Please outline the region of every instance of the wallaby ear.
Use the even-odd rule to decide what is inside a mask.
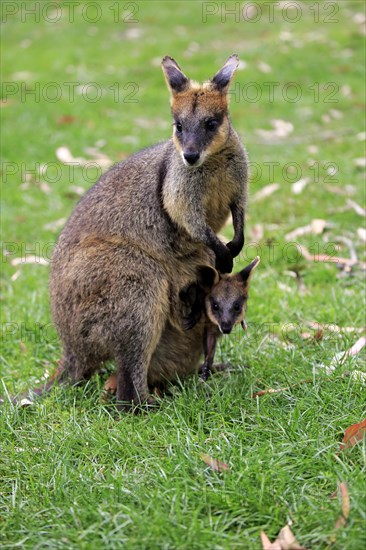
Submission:
[[[174,59],[168,56],[165,56],[162,61],[162,67],[168,87],[172,95],[174,95],[185,90],[189,87],[189,80],[184,74],[181,70],[179,66]]]
[[[232,54],[226,61],[224,65],[216,74],[211,81],[215,88],[219,91],[223,93],[227,92],[232,79],[237,68],[239,64],[239,58],[236,54]]]
[[[261,257],[257,256],[256,257],[252,262],[236,275],[240,280],[240,281],[246,285],[248,285],[248,284],[253,273],[255,269],[260,262],[260,258]]]
[[[197,274],[197,281],[200,287],[201,287],[207,292],[211,291],[212,287],[219,282],[219,274],[216,269],[210,266],[199,266]]]

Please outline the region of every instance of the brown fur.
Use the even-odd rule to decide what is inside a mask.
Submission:
[[[226,91],[237,64],[237,58],[233,55],[214,78],[210,86],[197,87],[182,74],[173,60],[164,57],[163,68],[172,96],[173,113],[184,112],[186,129],[194,146],[198,146],[206,126],[201,116],[221,116],[223,121],[210,141],[199,149],[205,160],[199,167],[185,166],[175,138],[140,151],[104,174],[79,202],[61,234],[52,259],[50,285],[52,314],[64,349],[58,380],[74,383],[90,377],[107,359],[115,359],[117,368],[117,399],[121,408],[124,402],[138,404],[149,399],[148,384],[196,369],[202,348],[202,324],[188,333],[184,332],[178,290],[196,279],[199,266],[216,264],[224,272],[232,269],[232,257],[238,254],[243,244],[244,216],[247,173],[246,153],[228,119]],[[235,230],[234,240],[226,247],[216,236],[232,210]]]

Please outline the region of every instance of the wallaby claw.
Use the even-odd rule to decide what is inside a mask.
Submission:
[[[200,376],[200,380],[203,381],[207,381],[208,378],[211,373],[210,367],[205,362],[199,370]]]

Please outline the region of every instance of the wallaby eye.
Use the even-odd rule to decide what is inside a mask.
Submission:
[[[215,302],[212,304],[212,308],[214,311],[218,311],[219,309],[219,304]]]
[[[218,125],[218,121],[215,119],[209,119],[211,120],[207,120],[205,123],[206,130],[211,131],[217,130],[216,129]]]
[[[236,303],[235,305],[234,303],[234,310],[235,312],[239,312],[241,311],[241,307],[240,304]]]
[[[175,123],[176,130],[179,134],[180,133],[183,131],[183,127],[181,121],[180,123],[179,121]]]

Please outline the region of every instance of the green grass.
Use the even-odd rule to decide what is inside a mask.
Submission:
[[[32,252],[48,258],[59,230],[46,226],[69,215],[78,198],[72,185],[88,189],[97,173],[76,167],[73,174],[54,154],[59,146],[68,146],[75,157],[91,158],[84,148],[96,146],[115,162],[142,147],[169,137],[171,130],[168,95],[158,61],[166,54],[175,57],[188,75],[200,81],[212,76],[230,53],[237,52],[247,66],[238,72],[231,104],[232,119],[261,175],[252,178],[247,223],[247,243],[254,241],[253,226],[261,223],[264,233],[258,244],[262,261],[253,279],[247,318],[250,331],[222,338],[217,358],[238,365],[235,372],[217,374],[204,386],[194,377],[173,388],[156,411],[142,416],[125,415],[118,419],[113,409],[98,402],[106,373],[96,377],[82,388],[57,389],[27,410],[5,405],[0,410],[0,546],[28,548],[255,549],[260,548],[259,534],[262,529],[273,539],[288,521],[302,547],[358,550],[365,546],[365,440],[352,449],[336,454],[345,429],[366,416],[365,387],[344,372],[364,369],[364,352],[338,368],[329,378],[317,365],[328,364],[336,353],[350,348],[360,332],[325,333],[322,340],[300,338],[310,321],[360,329],[365,325],[363,273],[357,268],[345,275],[333,264],[310,262],[286,252],[285,234],[319,217],[332,224],[323,235],[305,235],[297,240],[313,252],[330,253],[332,243],[339,245],[338,256],[349,257],[349,248],[338,236],[350,238],[360,261],[366,261],[363,244],[357,232],[365,220],[346,206],[347,197],[364,205],[364,172],[353,160],[363,157],[364,59],[360,26],[355,15],[364,12],[364,2],[330,2],[340,10],[332,15],[328,3],[319,2],[319,23],[308,2],[302,2],[300,20],[291,24],[277,6],[271,23],[268,5],[258,2],[263,14],[256,23],[228,15],[223,23],[219,13],[202,22],[201,2],[136,2],[138,23],[114,22],[113,2],[100,2],[101,18],[94,24],[82,18],[83,1],[70,24],[66,7],[56,24],[24,14],[20,1],[18,13],[3,24],[3,83],[15,82],[19,88],[1,108],[3,189],[1,297],[2,314],[1,395],[25,390],[40,380],[46,369],[52,372],[60,355],[59,343],[49,315],[47,265],[11,265],[11,260]],[[328,498],[342,481],[347,484],[351,505],[348,525],[336,531],[335,523],[340,514],[340,500]],[[256,131],[271,128],[270,119],[282,119],[293,123],[294,133],[278,141],[264,141]],[[70,99],[66,82],[97,83],[104,96],[93,104],[78,93]],[[231,472],[215,473],[199,458],[202,452],[228,463]],[[296,82],[303,96],[295,103],[284,100],[283,93],[288,82]],[[275,181],[281,188],[263,201],[250,200],[258,190]],[[256,103],[243,94],[251,81],[258,86],[263,96]],[[311,179],[301,195],[292,194],[291,184],[301,176]],[[252,393],[261,389],[290,387],[282,393],[251,399]],[[62,91],[60,102],[47,101],[50,81]],[[255,247],[246,247],[236,268],[255,255]],[[44,163],[50,163],[45,176],[25,176]],[[302,294],[290,272],[299,272],[307,290]],[[21,85],[33,90],[39,82],[39,99],[21,92]],[[273,100],[269,100],[267,82],[276,83]],[[327,162],[337,165],[337,174],[327,175]],[[296,164],[298,175],[285,171],[287,163]],[[260,62],[269,64],[271,73],[261,72]],[[113,101],[117,82],[121,100]],[[319,83],[319,100],[313,96]],[[334,193],[334,186],[347,194]]]

